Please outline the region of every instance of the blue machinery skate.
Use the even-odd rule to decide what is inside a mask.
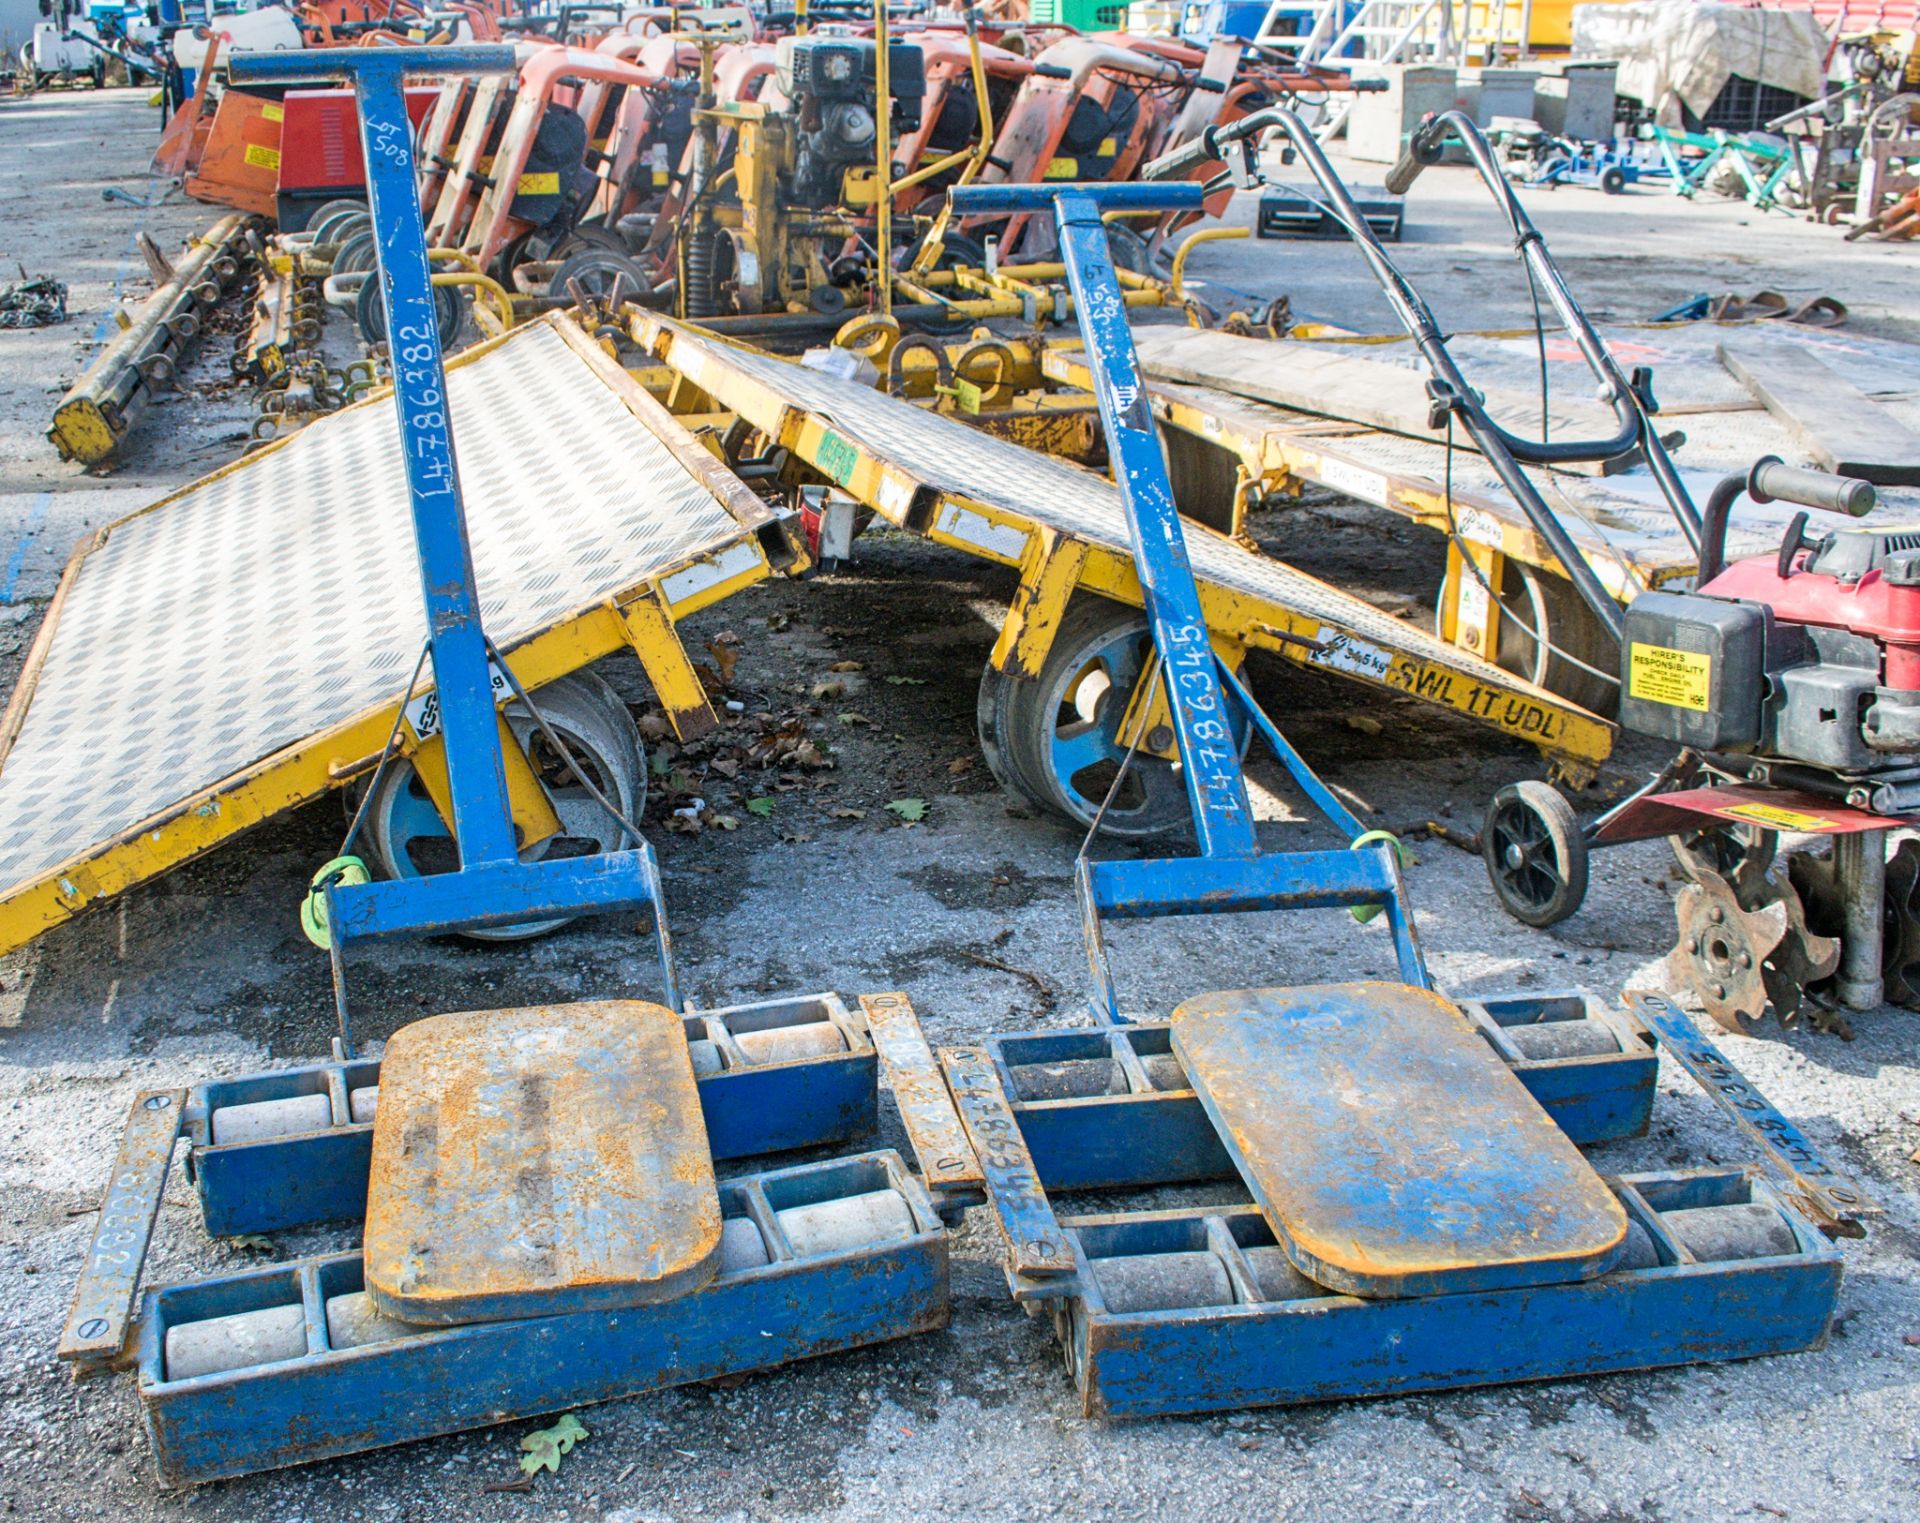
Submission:
[[[938,1327],[948,1317],[945,1221],[979,1194],[977,1168],[911,1007],[902,995],[866,996],[853,1011],[832,994],[684,1014],[675,984],[658,875],[647,844],[583,858],[521,862],[514,806],[539,787],[509,787],[528,760],[502,738],[501,699],[530,703],[484,633],[462,503],[402,85],[409,70],[441,75],[512,70],[513,49],[436,47],[251,54],[232,63],[235,82],[352,81],[358,100],[440,724],[444,729],[458,872],[391,882],[326,881],[323,889],[341,1037],[335,1062],[139,1096],[108,1184],[59,1352],[82,1367],[133,1363],[155,1461],[164,1482],[183,1486],[781,1363]],[[394,1034],[381,1061],[356,1058],[349,1036],[345,952],[359,943],[622,908],[652,911],[667,1004],[616,1000],[429,1017]],[[176,1141],[182,1134],[208,1232],[244,1235],[361,1217],[363,1247],[141,1292],[140,1278]],[[917,1177],[891,1149],[716,1178],[713,1167],[872,1133],[882,1063],[920,1161]]]
[[[1819,1230],[1844,1231],[1867,1206],[1664,1000],[1630,995],[1630,1012],[1599,1011],[1580,995],[1446,1000],[1431,988],[1391,841],[1366,834],[1295,753],[1212,649],[1107,244],[1102,214],[1198,210],[1204,190],[1194,184],[965,187],[950,193],[957,212],[1053,214],[1160,663],[1143,681],[1164,686],[1199,849],[1195,857],[1081,863],[1077,882],[1092,978],[1093,1030],[1010,1036],[940,1054],[1005,1236],[1007,1280],[1016,1300],[1048,1303],[1087,1412],[1139,1416],[1583,1374],[1806,1348],[1822,1340],[1838,1293],[1840,1261]],[[1160,1023],[1123,1017],[1102,942],[1108,919],[1341,906],[1385,911],[1400,980],[1232,990],[1187,999]],[[1656,1037],[1760,1144],[1760,1166],[1602,1178],[1577,1149],[1642,1131],[1651,1105]],[[1352,848],[1265,854],[1256,841],[1237,741],[1242,716]],[[1252,1197],[1245,1205],[1057,1216],[1047,1192],[1138,1188],[1237,1177]]]

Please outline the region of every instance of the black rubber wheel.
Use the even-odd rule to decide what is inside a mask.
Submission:
[[[1603,193],[1610,196],[1620,194],[1626,186],[1626,179],[1623,170],[1616,165],[1603,170],[1598,184]]]
[[[1154,649],[1145,615],[1138,610],[1098,597],[1081,597],[1069,606],[1038,676],[1007,677],[989,670],[983,678],[976,718],[982,751],[997,781],[1028,803],[1083,830],[1090,825],[1107,794],[1125,752],[1117,737],[1130,695],[1143,672],[1150,669]],[[1189,830],[1191,817],[1183,779],[1174,763],[1144,751],[1136,753],[1101,825],[1102,834],[1122,839],[1149,839]],[[1250,729],[1241,716],[1235,734],[1244,755]]]
[[[332,274],[346,274],[374,270],[377,266],[377,254],[374,236],[370,226],[351,233],[338,244],[332,266]]]
[[[1116,267],[1137,274],[1148,275],[1153,273],[1153,255],[1148,239],[1127,225],[1120,223],[1109,223],[1106,228],[1109,249]]]
[[[380,293],[380,279],[377,271],[368,275],[356,298],[355,317],[363,342],[370,346],[385,342],[387,335],[386,307]],[[440,338],[443,349],[451,350],[460,334],[466,314],[466,305],[452,286],[434,286],[434,298]]]
[[[1588,850],[1576,815],[1561,793],[1543,782],[1525,781],[1501,787],[1489,805],[1482,827],[1482,854],[1492,886],[1503,908],[1517,920],[1534,927],[1552,926],[1578,911],[1588,886]]]
[[[550,295],[572,297],[572,283],[577,283],[588,298],[611,301],[617,290],[622,300],[638,301],[648,293],[649,283],[645,272],[638,263],[623,253],[589,245],[579,247],[560,264],[551,278],[549,290]]]

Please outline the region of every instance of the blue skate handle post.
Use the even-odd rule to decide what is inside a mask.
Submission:
[[[1206,189],[1193,181],[1155,183],[967,186],[948,191],[954,213],[969,215],[1052,211],[1152,635],[1162,664],[1182,773],[1200,851],[1199,857],[1134,861],[1081,860],[1076,874],[1097,1020],[1122,1020],[1102,940],[1102,915],[1137,918],[1272,909],[1343,906],[1363,912],[1385,909],[1403,982],[1431,987],[1402,887],[1395,844],[1367,839],[1349,811],[1323,786],[1219,659],[1213,649],[1102,219],[1104,213],[1198,211]],[[1303,790],[1354,843],[1354,850],[1260,854],[1229,700],[1244,709]]]
[[[483,927],[633,907],[653,910],[667,1002],[679,1007],[657,869],[647,843],[593,857],[522,863],[511,812],[492,674],[456,461],[443,354],[415,172],[412,127],[404,104],[406,76],[511,73],[518,65],[514,46],[488,45],[341,49],[239,54],[229,68],[234,83],[348,82],[356,93],[379,278],[386,305],[396,421],[400,432],[441,729],[444,735],[459,872],[361,884],[335,883],[325,888],[337,1007],[343,1043],[348,1045],[343,953],[349,943]]]

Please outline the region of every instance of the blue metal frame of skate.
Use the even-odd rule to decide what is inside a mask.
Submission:
[[[379,280],[386,303],[396,421],[401,435],[441,727],[444,735],[459,871],[366,883],[333,882],[324,890],[342,1043],[349,1045],[344,957],[350,945],[626,909],[652,911],[668,1007],[680,1008],[659,878],[651,848],[643,841],[600,855],[521,862],[509,800],[491,665],[461,494],[435,301],[415,174],[413,134],[404,101],[405,76],[511,73],[517,65],[511,46],[442,46],[240,53],[229,62],[235,85],[349,82],[357,101]]]
[[[1554,1283],[1381,1296],[1301,1295],[1297,1272],[1281,1300],[1264,1289],[1248,1250],[1282,1249],[1271,1223],[1251,1205],[1061,1218],[1048,1191],[1162,1186],[1230,1176],[1240,1156],[1197,1091],[1166,1025],[1122,1020],[1101,941],[1102,919],[1331,906],[1384,909],[1404,984],[1430,989],[1391,841],[1371,841],[1266,718],[1211,645],[1107,244],[1102,213],[1198,210],[1198,184],[961,187],[949,193],[956,213],[1053,213],[1160,665],[1168,697],[1200,855],[1144,861],[1080,862],[1079,887],[1099,1030],[1000,1037],[939,1054],[951,1094],[973,1141],[1006,1246],[1006,1277],[1016,1300],[1048,1303],[1088,1414],[1146,1416],[1588,1374],[1801,1349],[1823,1340],[1839,1291],[1841,1261],[1814,1224],[1845,1231],[1861,1199],[1676,1010],[1640,996],[1631,1015],[1600,1018],[1582,997],[1525,996],[1464,1002],[1463,1014],[1570,1139],[1591,1143],[1639,1133],[1648,1121],[1656,1066],[1649,1031],[1760,1146],[1762,1163],[1748,1168],[1637,1175],[1604,1182],[1652,1247],[1652,1263]],[[1228,703],[1245,712],[1306,795],[1355,842],[1355,850],[1263,854],[1256,841]],[[1700,1263],[1662,1222],[1668,1211],[1752,1203],[1777,1211],[1791,1235],[1792,1251]],[[1211,1255],[1209,1303],[1118,1312],[1106,1303],[1096,1263],[1137,1255]],[[1347,1097],[1273,1093],[1300,1126],[1340,1125],[1339,1106],[1394,1104],[1394,1074],[1354,1072]],[[1574,1043],[1567,1058],[1530,1063],[1504,1032],[1513,1025],[1597,1019],[1614,1040]]]

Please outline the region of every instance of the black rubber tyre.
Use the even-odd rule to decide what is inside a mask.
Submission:
[[[1578,911],[1588,886],[1588,850],[1575,812],[1559,792],[1543,782],[1525,781],[1501,787],[1488,807],[1481,832],[1483,858],[1492,887],[1503,908],[1517,920],[1534,927],[1551,926]]]
[[[645,272],[638,263],[623,253],[589,245],[579,247],[560,264],[551,278],[549,289],[550,295],[571,297],[571,282],[577,282],[589,298],[609,299],[617,287],[624,300],[637,301],[648,293],[649,283]]]
[[[374,236],[370,226],[347,235],[338,245],[332,267],[333,274],[346,274],[374,270],[377,266],[377,256]]]
[[[1146,275],[1154,273],[1154,260],[1150,244],[1146,238],[1129,226],[1117,222],[1108,224],[1106,229],[1109,247],[1115,266],[1133,273]]]
[[[544,686],[531,695],[536,706],[598,789],[637,825],[644,810],[649,779],[643,743],[629,710],[608,683],[594,673],[583,669]],[[388,767],[367,810],[366,858],[380,877],[391,879],[434,875],[457,867],[458,851],[410,761],[401,759]],[[578,783],[517,699],[502,710],[515,736],[527,752],[561,820],[562,834],[520,852],[522,861],[549,860],[615,850],[631,844],[625,831]],[[568,923],[565,917],[462,932],[469,939],[506,942],[543,935]]]
[[[370,346],[385,342],[387,335],[387,321],[384,301],[381,296],[379,274],[375,272],[368,275],[356,298],[355,317],[363,342]],[[454,287],[436,286],[433,291],[440,338],[443,349],[452,349],[460,335],[466,315],[466,305]]]
[[[1624,190],[1626,183],[1624,171],[1616,166],[1605,169],[1602,173],[1599,182],[1599,186],[1603,193],[1610,196],[1619,194]]]
[[[1098,597],[1083,597],[1070,604],[1037,677],[1003,677],[989,670],[983,680],[976,717],[983,753],[997,781],[1028,803],[1083,830],[1092,823],[1124,754],[1116,736],[1130,694],[1154,655],[1147,621],[1141,611]],[[1134,755],[1125,779],[1101,823],[1102,834],[1122,839],[1151,839],[1190,830],[1191,817],[1183,778],[1172,762],[1143,751]],[[1249,735],[1243,719],[1238,737],[1243,755]]]

